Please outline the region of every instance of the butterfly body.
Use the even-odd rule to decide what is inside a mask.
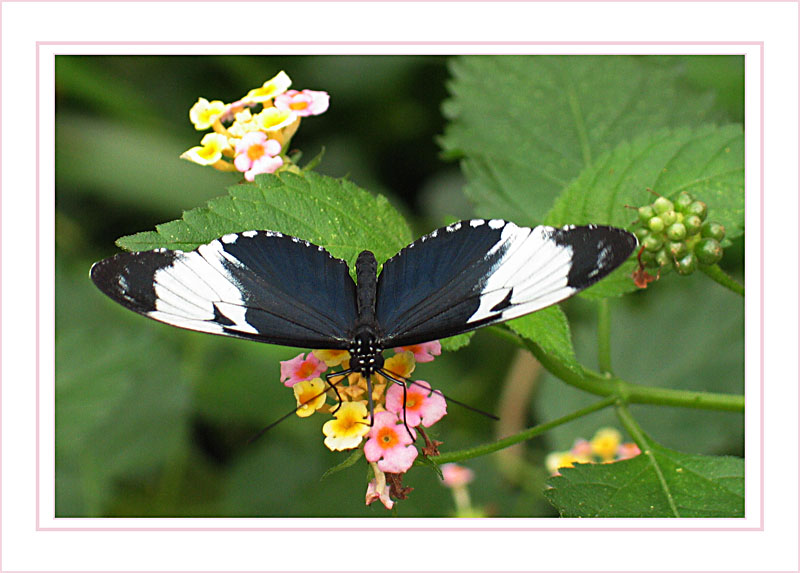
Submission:
[[[597,282],[625,261],[637,245],[636,237],[624,230],[602,226],[525,228],[503,220],[473,220],[454,223],[423,236],[384,262],[379,275],[377,258],[369,251],[362,251],[356,259],[356,283],[350,276],[347,263],[308,241],[271,231],[249,231],[226,235],[190,252],[163,249],[134,253],[121,253],[93,265],[90,276],[101,291],[125,307],[156,320],[187,329],[281,345],[322,349],[346,349],[351,353],[351,370],[368,376],[383,368],[383,349],[424,343],[521,316],[558,302]]]

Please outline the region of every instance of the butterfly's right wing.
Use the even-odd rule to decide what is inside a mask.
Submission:
[[[559,302],[600,280],[627,259],[638,242],[633,234],[617,228],[593,225],[560,229],[544,226],[526,228],[501,220],[474,220],[460,222],[435,231],[406,247],[385,263],[378,280],[376,317],[385,335],[381,343],[386,347],[412,345],[458,334],[483,326],[516,318]]]
[[[281,345],[309,348],[347,349],[349,332],[356,318],[356,301],[355,286],[344,261],[334,258],[322,248],[296,238],[269,231],[249,231],[244,233],[230,234],[189,252],[163,249],[133,253],[121,253],[97,263],[92,267],[91,277],[98,288],[115,301],[136,312],[165,323],[187,329]]]

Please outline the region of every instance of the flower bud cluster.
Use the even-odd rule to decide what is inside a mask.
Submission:
[[[634,231],[643,248],[640,255],[640,262],[647,268],[658,268],[662,272],[666,272],[673,268],[681,275],[691,275],[700,265],[713,266],[722,258],[723,250],[721,244],[725,235],[724,225],[707,220],[708,209],[706,203],[694,199],[690,193],[683,191],[672,201],[660,195],[653,203],[638,208],[638,228]]]

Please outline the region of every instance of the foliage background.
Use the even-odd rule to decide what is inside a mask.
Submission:
[[[193,57],[58,57],[56,67],[57,110],[56,151],[56,515],[70,516],[386,516],[384,509],[362,506],[367,477],[361,464],[320,481],[321,474],[344,458],[323,448],[320,423],[290,419],[253,445],[246,442],[254,432],[294,406],[292,396],[278,383],[278,361],[294,357],[296,350],[185,332],[138,317],[106,300],[87,279],[90,263],[114,253],[116,238],[149,229],[223,193],[236,179],[177,159],[200,138],[188,120],[188,109],[199,96],[230,102],[284,68],[298,88],[323,89],[332,94],[330,111],[304,122],[293,142],[309,158],[326,148],[318,173],[348,178],[369,191],[383,194],[408,218],[417,236],[453,218],[467,218],[484,208],[474,177],[468,187],[456,161],[446,161],[437,142],[446,130],[442,107],[449,77],[463,61],[421,56]],[[624,379],[661,386],[742,393],[743,327],[741,300],[698,274],[678,281],[673,274],[646,290],[614,301],[613,365]],[[490,441],[495,434],[553,419],[592,402],[592,398],[535,369],[509,343],[487,332],[478,332],[469,347],[418,367],[417,374],[458,399],[502,415],[500,425],[453,406],[438,427],[445,452]],[[590,438],[598,427],[617,424],[611,412],[602,412],[558,428],[513,453],[524,470],[510,473],[507,451],[468,462],[478,475],[471,489],[473,501],[494,516],[544,516],[557,514],[544,497],[544,456],[553,449],[568,449],[576,437]],[[663,445],[689,453],[744,455],[742,415],[649,406],[631,406],[646,431]],[[743,122],[743,58],[713,57],[647,58],[647,65],[673,68],[685,92],[708,99],[710,117],[721,123]],[[405,481],[416,489],[401,505],[402,516],[450,515],[453,506],[448,492],[428,468],[413,467]],[[594,367],[595,311],[588,301],[578,298],[565,304],[579,360]],[[743,273],[742,239],[727,250],[722,266],[736,277]],[[501,407],[501,393],[524,389],[523,407],[511,413]],[[525,151],[525,142],[507,141],[508,158]],[[486,125],[485,137],[503,139],[502,127]],[[487,94],[493,84],[490,70],[484,82]],[[528,394],[520,380],[534,381]]]

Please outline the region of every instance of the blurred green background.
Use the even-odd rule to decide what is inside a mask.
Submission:
[[[252,445],[247,438],[294,406],[293,396],[279,382],[279,361],[293,358],[297,350],[181,331],[143,318],[113,304],[91,285],[87,271],[93,262],[117,252],[113,240],[180,217],[181,212],[222,194],[237,178],[177,158],[202,137],[188,121],[188,111],[199,96],[231,102],[283,69],[293,78],[293,88],[325,90],[332,94],[329,112],[304,121],[292,144],[307,160],[326,150],[318,173],[348,178],[369,191],[386,195],[420,235],[450,219],[470,217],[473,211],[462,191],[465,181],[457,162],[443,160],[437,140],[446,126],[440,107],[447,96],[448,58],[421,56],[193,57],[111,56],[57,56],[56,67],[56,516],[388,516],[382,507],[365,507],[366,469],[361,463],[321,481],[322,473],[348,455],[330,452],[322,445],[321,420],[289,419]],[[743,321],[740,300],[697,274],[679,281],[672,276],[647,290],[614,302],[614,362],[622,378],[646,384],[726,392],[743,392]],[[489,332],[478,332],[469,347],[418,367],[416,374],[461,401],[505,416],[503,426],[451,404],[448,416],[435,427],[444,452],[485,443],[520,416],[522,427],[551,419],[594,401],[589,397],[536,370],[507,342]],[[590,438],[601,425],[618,426],[609,411],[561,427],[512,454],[517,464],[497,454],[467,462],[477,476],[470,489],[475,504],[494,516],[547,516],[556,514],[542,496],[545,454],[554,449],[568,449],[576,437]],[[743,424],[741,415],[639,406],[632,408],[652,436],[666,446],[688,452],[743,455]],[[716,116],[727,122],[743,122],[743,57],[669,57],[669,65],[680,66],[687,89],[714,94]],[[399,506],[401,516],[448,516],[454,510],[450,495],[428,467],[413,467],[404,480],[415,492]],[[594,367],[594,308],[579,298],[566,304],[579,359]],[[742,240],[726,251],[723,267],[737,277],[743,274]],[[515,412],[503,410],[501,393],[523,391]]]

